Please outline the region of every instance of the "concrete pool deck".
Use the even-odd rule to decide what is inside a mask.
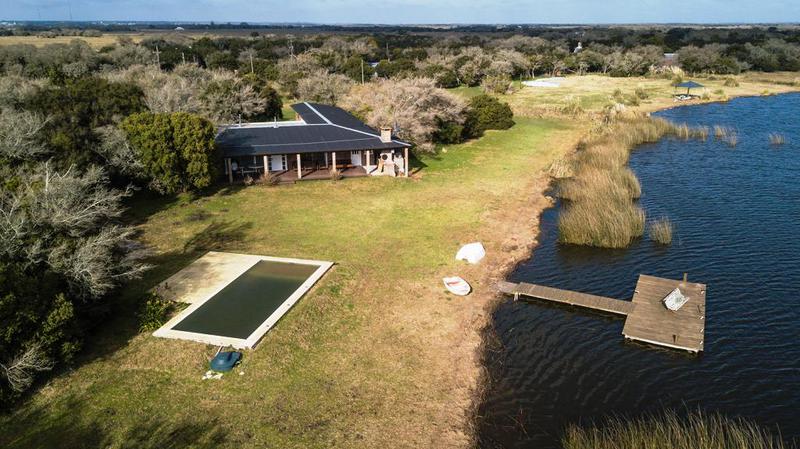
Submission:
[[[210,251],[154,288],[153,292],[166,299],[191,304],[152,334],[157,337],[183,339],[221,346],[232,346],[236,348],[253,348],[268,330],[333,266],[333,262],[220,252]],[[276,263],[312,266],[317,268],[291,294],[266,317],[263,323],[245,338],[236,338],[228,336],[178,330],[176,326],[199,309],[256,265],[263,261]]]

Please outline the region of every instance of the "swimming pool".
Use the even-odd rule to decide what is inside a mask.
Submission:
[[[158,337],[192,340],[209,344],[239,348],[252,348],[303,295],[334,265],[330,262],[238,254],[210,252],[160,285],[156,291],[171,299],[192,304],[152,334]]]

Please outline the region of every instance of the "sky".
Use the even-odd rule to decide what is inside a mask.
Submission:
[[[278,22],[303,22],[333,24],[362,23],[387,24],[498,23],[588,23],[773,23],[800,22],[800,0],[508,0],[189,0],[0,0],[0,20],[69,20],[71,16],[75,20],[155,21]]]

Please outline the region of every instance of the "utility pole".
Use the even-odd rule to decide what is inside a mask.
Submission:
[[[155,51],[157,62],[157,66],[160,71],[160,54],[158,46],[156,44]]]
[[[249,60],[250,62],[251,74],[254,73],[254,69],[253,56],[252,52],[253,51],[249,52]]]
[[[181,52],[182,59],[182,63],[185,64],[186,64],[186,61],[184,52]]]
[[[387,61],[390,62],[391,62],[391,55],[390,57],[388,42],[386,42],[386,51]]]
[[[364,74],[364,62],[362,57],[361,62],[361,83],[363,84],[365,83]]]

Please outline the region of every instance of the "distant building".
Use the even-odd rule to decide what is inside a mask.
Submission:
[[[182,31],[186,30],[182,27],[179,26],[174,29],[176,31]]]
[[[583,50],[582,43],[579,41],[577,46],[573,51],[574,54],[578,54],[579,53]]]

